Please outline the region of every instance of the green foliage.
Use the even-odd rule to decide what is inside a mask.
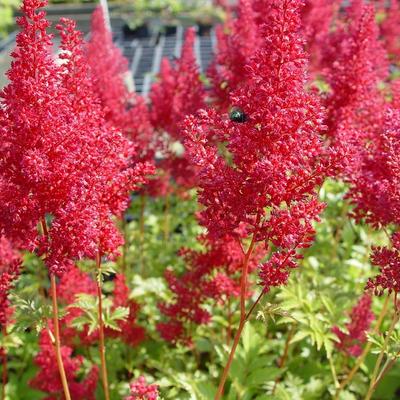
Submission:
[[[19,0],[0,0],[0,38],[6,36],[9,31],[10,26],[13,24],[13,10],[17,8],[19,4]]]

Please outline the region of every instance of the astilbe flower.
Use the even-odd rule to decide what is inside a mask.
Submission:
[[[17,39],[17,48],[13,53],[14,60],[8,75],[11,83],[2,91],[2,106],[0,112],[0,142],[1,228],[11,240],[19,239],[22,248],[37,249],[39,255],[46,254],[46,263],[51,273],[62,274],[72,265],[74,259],[85,257],[94,258],[99,249],[104,254],[115,254],[123,239],[112,221],[112,216],[120,214],[127,204],[129,191],[135,188],[149,170],[146,165],[138,163],[132,166],[133,149],[121,133],[106,127],[99,102],[93,92],[88,70],[82,54],[82,40],[71,21],[64,20],[65,28],[60,28],[62,35],[61,53],[62,65],[57,65],[51,54],[51,37],[45,32],[49,24],[43,12],[37,10],[47,3],[37,0],[26,0],[22,8],[25,15],[18,20],[22,30]],[[38,222],[44,224],[47,215],[51,226],[40,234],[37,229]]]
[[[8,239],[3,236],[0,239],[0,324],[2,328],[6,327],[12,313],[12,309],[10,308],[9,297],[9,293],[19,275],[22,259],[21,255]]]
[[[326,160],[321,157],[324,150],[319,136],[323,128],[323,112],[316,96],[305,91],[307,63],[303,40],[299,33],[302,1],[287,0],[272,2],[270,15],[263,28],[264,44],[248,65],[249,74],[246,84],[231,95],[231,104],[242,109],[245,116],[245,122],[230,121],[227,117],[212,110],[204,111],[186,120],[186,147],[190,156],[199,169],[199,201],[205,207],[201,212],[202,225],[206,226],[211,236],[233,235],[240,224],[247,223],[249,235],[253,235],[253,243],[264,241],[267,245],[272,242],[276,248],[274,255],[261,269],[262,283],[265,289],[284,283],[288,277],[282,272],[288,272],[296,266],[297,250],[311,245],[314,232],[312,225],[324,207],[318,200],[315,189],[322,183],[328,167]],[[216,142],[225,143],[225,150],[218,149]],[[278,279],[269,279],[278,272],[283,275]]]
[[[60,84],[60,70],[54,62],[50,53],[51,37],[45,32],[49,25],[44,12],[36,12],[47,3],[37,0],[26,0],[22,6],[23,16],[17,21],[23,30],[17,35],[17,47],[12,54],[13,60],[11,68],[7,73],[10,83],[1,93],[0,121],[0,140],[1,228],[11,240],[19,240],[23,248],[33,249],[37,247],[38,235],[36,227],[39,221],[47,214],[55,215],[69,193],[72,179],[67,177],[66,171],[70,170],[70,155],[75,158],[76,154],[73,148],[56,147],[63,138],[71,136],[75,139],[76,135],[70,128],[72,117],[65,90]],[[60,269],[52,266],[53,270]]]
[[[56,358],[53,344],[47,330],[43,330],[40,335],[39,343],[40,349],[34,360],[39,369],[35,377],[31,380],[30,385],[34,388],[49,394],[45,400],[58,400],[63,394],[63,388],[58,370],[53,366],[56,365]],[[79,372],[83,363],[83,356],[72,356],[73,348],[66,346],[61,346],[61,353],[71,395],[74,400],[95,400],[95,391],[98,379],[98,370],[97,366],[93,366],[92,368],[83,380],[78,379]]]
[[[357,173],[355,173],[348,196],[355,207],[352,214],[359,221],[364,220],[375,228],[381,228],[394,223],[397,227],[400,223],[400,175],[398,169],[400,161],[399,155],[400,149],[400,109],[394,109],[390,108],[387,112],[385,124],[381,128],[381,132],[375,135],[372,141],[362,154],[362,163]]]
[[[167,322],[158,323],[157,327],[163,339],[174,344],[178,342],[187,345],[191,345],[192,330],[195,326],[209,323],[212,317],[205,307],[211,300],[215,305],[224,304],[231,298],[240,297],[240,273],[243,262],[243,251],[238,238],[226,235],[220,238],[213,238],[203,235],[199,237],[199,241],[204,247],[204,251],[198,251],[187,249],[181,249],[180,256],[184,259],[186,268],[184,273],[178,276],[170,269],[166,270],[165,275],[169,288],[174,296],[172,302],[159,304],[159,308],[164,316],[168,318]],[[259,250],[252,254],[249,261],[249,270],[253,271],[266,252]]]
[[[345,18],[345,22],[332,34],[331,43],[334,52],[330,61],[326,76],[331,89],[326,99],[327,115],[326,123],[328,127],[327,135],[332,145],[341,151],[347,166],[344,173],[348,180],[352,180],[352,174],[359,168],[360,160],[360,154],[368,143],[381,128],[385,118],[385,98],[378,88],[379,82],[387,77],[388,66],[384,50],[378,40],[378,29],[375,22],[375,15],[373,5],[362,7],[361,15],[351,18],[348,14]]]
[[[366,334],[370,327],[372,322],[375,318],[371,309],[372,299],[369,294],[364,294],[353,308],[350,314],[350,321],[346,325],[346,330],[349,332],[343,332],[338,326],[334,326],[332,330],[338,337],[339,342],[335,343],[337,348],[351,356],[356,357],[360,355],[362,351],[362,346],[367,340]]]
[[[125,275],[121,274],[117,274],[114,280],[113,303],[113,307],[129,307],[129,313],[127,318],[118,322],[119,331],[110,329],[106,329],[106,334],[111,337],[117,337],[130,346],[138,346],[145,338],[145,329],[137,324],[137,314],[140,308],[138,304],[133,300],[129,298],[129,289],[126,283]]]
[[[383,10],[385,14],[385,18],[380,25],[380,33],[389,56],[390,60],[396,64],[400,59],[400,9],[399,5],[398,0],[392,0],[389,7]]]
[[[212,89],[211,96],[215,106],[225,110],[230,106],[230,93],[244,83],[248,74],[246,66],[249,59],[260,46],[261,40],[258,24],[256,22],[256,14],[253,8],[252,0],[240,0],[237,9],[237,16],[233,19],[231,15],[223,26],[218,26],[216,30],[217,42],[217,49],[214,60],[209,69],[208,75],[212,83]]]
[[[134,145],[119,131],[108,125],[103,118],[102,106],[94,91],[89,68],[85,60],[81,33],[75,30],[75,22],[63,18],[63,25],[58,27],[61,37],[61,53],[63,73],[63,83],[72,95],[74,112],[81,117],[77,122],[81,132],[88,132],[86,142],[87,154],[80,154],[79,160],[80,165],[88,163],[86,170],[86,180],[79,190],[79,199],[74,202],[63,220],[68,229],[63,228],[59,230],[77,233],[84,231],[86,243],[90,240],[88,257],[94,259],[97,252],[110,256],[116,255],[119,246],[123,243],[123,239],[113,220],[114,216],[120,217],[129,204],[129,192],[138,189],[138,185],[146,181],[145,176],[153,172],[153,167],[148,163],[136,162]],[[80,218],[70,221],[72,213],[77,213]],[[82,226],[85,221],[88,226]]]
[[[302,24],[307,46],[307,50],[310,56],[310,68],[314,74],[321,73],[321,64],[323,56],[323,50],[328,36],[333,24],[334,19],[338,12],[341,1],[339,0],[306,0],[305,5],[302,11]]]
[[[172,177],[179,187],[190,188],[195,185],[196,173],[186,157],[184,148],[178,151],[174,150],[177,141],[182,146],[182,123],[186,115],[194,113],[205,105],[205,90],[200,78],[199,70],[194,53],[195,29],[190,27],[186,33],[181,56],[172,66],[166,58],[162,60],[158,82],[154,83],[149,96],[151,101],[151,121],[158,134],[158,150],[163,155],[159,166],[164,170],[166,175],[165,179]]]
[[[135,93],[128,90],[126,80],[129,73],[128,61],[123,55],[120,49],[113,43],[112,34],[106,26],[102,8],[98,6],[92,16],[90,40],[87,45],[86,54],[87,61],[90,66],[94,83],[94,88],[101,101],[106,120],[110,125],[115,127],[134,142],[138,148],[138,152],[141,159],[151,160],[154,154],[153,141],[153,133],[147,106],[143,98]]]
[[[125,400],[157,400],[159,395],[158,393],[158,389],[157,385],[153,384],[147,384],[145,377],[141,376],[130,384],[130,395],[125,398]]]

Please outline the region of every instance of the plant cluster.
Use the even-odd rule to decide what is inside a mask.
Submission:
[[[215,60],[202,76],[195,57],[196,30],[188,27],[180,58],[162,61],[148,99],[128,90],[129,65],[107,29],[100,6],[93,14],[90,38],[86,42],[73,21],[63,18],[57,28],[60,44],[56,50],[45,11],[46,0],[24,0],[8,85],[1,91],[0,124],[0,356],[3,399],[105,400],[206,399],[284,400],[289,399],[394,399],[399,394],[400,320],[400,92],[399,67],[400,45],[400,11],[398,2],[352,0],[344,6],[340,0],[241,0],[234,6],[218,1],[227,14],[224,23],[216,28]]]

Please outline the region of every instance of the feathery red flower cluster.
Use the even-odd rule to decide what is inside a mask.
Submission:
[[[73,264],[73,260],[84,257],[94,258],[98,250],[103,254],[115,254],[123,239],[110,218],[121,213],[127,205],[129,192],[137,186],[151,170],[147,165],[138,163],[132,167],[133,148],[120,132],[106,126],[99,101],[94,93],[88,67],[83,56],[83,42],[72,21],[64,20],[59,28],[62,40],[60,58],[64,61],[58,66],[51,53],[51,37],[45,32],[49,24],[43,11],[37,11],[47,3],[37,0],[26,0],[22,8],[25,15],[18,20],[22,29],[17,38],[17,48],[13,53],[14,60],[8,75],[11,83],[2,91],[2,106],[0,112],[0,123],[1,228],[11,240],[18,239],[23,247],[46,255],[46,263],[52,273],[62,274]],[[41,236],[36,228],[39,223],[45,224],[45,218],[51,224],[48,231],[44,229]]]
[[[32,387],[50,394],[45,400],[56,400],[63,396],[63,388],[58,370],[53,366],[56,365],[56,357],[53,344],[47,330],[43,330],[40,335],[39,345],[41,349],[35,358],[35,363],[40,369],[30,383]],[[98,379],[98,367],[94,365],[87,375],[84,380],[79,380],[78,376],[83,363],[83,356],[72,356],[73,348],[66,346],[62,346],[61,350],[63,362],[70,390],[71,396],[74,400],[95,400],[95,391]]]
[[[86,57],[91,70],[95,90],[101,101],[105,119],[110,125],[116,128],[135,143],[139,155],[141,159],[151,160],[154,155],[152,129],[147,105],[142,97],[128,90],[126,81],[129,75],[128,61],[124,57],[120,49],[114,45],[111,33],[105,23],[102,7],[98,6],[92,16],[91,32],[90,39],[87,45]]]
[[[224,26],[219,26],[216,31],[217,39],[217,50],[214,62],[209,68],[208,75],[212,83],[212,91],[211,96],[215,105],[223,110],[228,110],[230,103],[230,93],[242,85],[246,80],[248,73],[247,64],[249,60],[254,54],[261,44],[261,37],[256,19],[258,15],[255,11],[251,0],[240,0],[237,8],[238,10],[236,18],[232,19],[232,15],[228,15],[228,19]]]
[[[227,235],[217,239],[202,235],[198,240],[205,247],[205,251],[197,251],[186,249],[181,250],[180,255],[184,258],[186,265],[186,271],[178,278],[169,268],[165,273],[165,277],[174,296],[173,303],[158,305],[161,312],[168,318],[168,322],[159,323],[157,327],[162,337],[173,344],[179,342],[187,345],[191,344],[192,329],[197,325],[209,323],[212,317],[205,307],[210,299],[217,303],[224,303],[232,297],[240,297],[240,272],[242,268],[244,257],[242,247],[238,239]],[[253,253],[249,261],[249,271],[253,271],[266,252],[259,250]]]
[[[199,169],[198,178],[200,188],[199,201],[205,206],[201,213],[201,221],[212,236],[234,235],[240,224],[245,223],[256,242],[263,241],[274,244],[277,248],[274,257],[262,267],[261,274],[265,289],[286,282],[286,276],[270,279],[277,272],[290,271],[296,264],[297,250],[309,246],[313,235],[312,221],[318,220],[318,214],[325,208],[317,199],[315,189],[322,183],[328,167],[322,157],[324,150],[319,136],[323,128],[324,114],[316,96],[305,91],[307,60],[303,49],[304,42],[299,33],[301,1],[273,1],[267,22],[263,27],[263,45],[248,65],[248,77],[242,87],[233,92],[230,98],[232,105],[240,108],[246,117],[244,122],[231,121],[224,115],[213,110],[204,111],[186,120],[186,146],[189,156]],[[215,143],[226,144],[222,150]]]
[[[9,298],[9,292],[12,288],[16,279],[18,278],[22,261],[21,256],[9,240],[7,240],[4,236],[0,238],[0,326],[5,327],[10,317],[11,312],[8,296]]]
[[[370,295],[364,294],[359,300],[356,306],[354,306],[350,314],[350,321],[346,325],[347,333],[343,332],[340,328],[336,326],[331,329],[338,336],[339,342],[335,344],[337,348],[346,353],[354,357],[356,357],[360,355],[362,351],[362,345],[366,342],[367,338],[366,333],[369,329],[374,318],[374,314],[371,310],[371,306],[372,300]]]
[[[387,77],[388,66],[384,49],[378,41],[378,29],[375,22],[375,14],[373,6],[367,5],[357,7],[354,1],[346,11],[346,15],[329,39],[326,52],[326,64],[330,66],[327,73],[327,80],[332,90],[326,99],[328,135],[334,143],[351,156],[351,163],[355,170],[358,166],[357,154],[380,128],[384,121],[385,111],[384,97],[379,92],[378,83]]]
[[[129,396],[124,399],[126,400],[158,400],[158,390],[157,385],[153,384],[147,384],[145,377],[141,376],[139,378],[130,384],[130,388],[131,392]]]
[[[181,134],[184,117],[197,111],[205,105],[205,90],[200,78],[199,70],[194,53],[195,32],[194,28],[189,28],[186,33],[181,56],[172,67],[168,60],[163,58],[158,82],[154,83],[149,96],[151,100],[151,118],[154,129],[159,133],[158,149],[162,157],[159,166],[166,174],[165,179],[172,177],[179,186],[190,188],[195,185],[196,174],[186,156],[185,149],[181,149],[183,139]]]

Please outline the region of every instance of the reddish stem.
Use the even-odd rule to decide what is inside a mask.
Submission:
[[[103,388],[106,400],[110,399],[109,393],[108,380],[106,361],[105,352],[105,346],[104,325],[102,313],[102,287],[101,283],[102,279],[101,272],[101,256],[100,252],[97,252],[96,259],[96,265],[98,272],[97,286],[98,302],[98,307],[99,329],[99,347],[101,364],[101,368]]]
[[[61,351],[60,329],[59,326],[59,318],[57,297],[56,282],[56,278],[53,272],[50,276],[52,304],[53,321],[54,329],[55,351],[56,358],[64,393],[65,400],[71,400],[67,379],[63,363]],[[46,222],[43,217],[40,222],[42,228],[43,234],[48,240],[49,234]]]
[[[222,374],[217,392],[214,400],[220,400],[222,397],[226,380],[239,342],[244,327],[247,319],[246,312],[247,283],[247,279],[249,263],[249,260],[254,248],[255,244],[255,234],[253,234],[252,240],[248,250],[245,256],[242,269],[241,283],[240,304],[240,321],[238,329],[235,335],[232,347],[229,356],[227,363]]]

